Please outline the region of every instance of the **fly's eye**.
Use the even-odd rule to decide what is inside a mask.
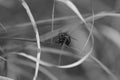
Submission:
[[[71,42],[71,37],[65,32],[63,33],[59,33],[55,42],[61,45],[61,46],[64,45],[69,46]]]

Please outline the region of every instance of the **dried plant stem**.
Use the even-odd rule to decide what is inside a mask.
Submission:
[[[82,21],[86,26],[88,26],[88,25],[85,20],[81,14],[78,10],[76,6],[69,0],[57,0],[61,2],[62,2],[68,6],[72,11],[73,9],[73,13],[74,11],[77,15]],[[74,67],[81,64],[82,63],[89,57],[93,50],[93,46],[88,53],[81,59],[74,63],[67,65],[62,66],[58,66],[58,68],[69,68]],[[93,39],[94,39],[92,34],[93,28],[93,24],[91,29],[90,32],[90,33],[86,42],[82,50],[82,52],[83,52],[91,36],[92,38]],[[93,41],[93,45],[94,44],[94,40],[91,41]],[[94,24],[94,21],[93,22]],[[90,25],[91,27],[91,24]],[[89,28],[87,28],[87,29],[88,29]]]
[[[29,7],[25,1],[23,0],[21,0],[22,5],[25,9],[30,19],[33,26],[34,31],[36,35],[37,46],[40,51],[37,53],[37,59],[36,64],[35,73],[33,79],[34,80],[38,79],[37,78],[38,73],[39,69],[39,66],[41,54],[41,49],[40,42],[40,38],[37,26],[34,18],[31,12]]]
[[[0,76],[0,80],[15,80],[7,77],[1,76]]]
[[[63,3],[67,5],[77,16],[81,19],[84,24],[86,24],[86,21],[85,20],[81,14],[78,9],[71,0],[56,0]]]
[[[51,30],[53,33],[54,27],[54,20],[55,8],[55,0],[54,0],[53,4],[52,15],[52,25]]]
[[[40,24],[49,23],[52,21],[55,21],[53,22],[58,21],[64,20],[73,19],[77,18],[77,16],[66,16],[64,17],[60,17],[52,19],[51,18],[49,19],[40,20],[36,21],[36,24]],[[25,23],[21,23],[14,26],[18,27],[24,27],[31,26],[31,23],[29,22]]]
[[[53,4],[52,15],[52,20],[51,29],[52,34],[54,30],[54,20],[55,8],[55,0],[53,0]],[[51,38],[51,43],[53,43],[53,38]]]
[[[94,23],[95,19],[94,21],[94,11],[92,6],[92,16],[93,14],[92,23],[93,24],[89,23],[85,24],[87,29],[88,29],[89,33],[87,40],[86,40],[84,45],[82,49],[83,52],[89,42],[90,38],[92,38],[92,40],[93,44],[94,44],[94,36],[93,35]],[[91,28],[90,30],[88,26],[91,26]],[[94,45],[93,45],[93,46],[94,46]]]

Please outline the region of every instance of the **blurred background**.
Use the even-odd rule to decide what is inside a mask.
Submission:
[[[95,30],[94,39],[95,37],[94,50],[93,55],[107,67],[118,79],[119,80],[120,72],[120,65],[119,61],[120,53],[120,22],[120,18],[118,17],[104,17],[102,18],[97,20],[96,19],[94,24]],[[34,73],[34,69],[35,67],[33,62],[23,57],[14,55],[9,55],[8,54],[23,52],[27,54],[34,55],[35,57],[36,49],[35,42],[24,41],[18,40],[6,39],[0,38],[0,56],[4,56],[8,55],[6,58],[8,62],[5,62],[1,60],[0,65],[0,75],[12,78],[16,80],[32,80],[33,75]],[[35,35],[33,29],[31,25],[27,26],[18,26],[19,24],[21,25],[25,23],[30,22],[29,18],[19,0],[0,0],[0,25],[1,23],[0,32],[0,37],[4,37],[8,38],[12,37],[17,38],[35,39]],[[92,59],[88,59],[82,64],[73,68],[68,69],[64,69],[54,68],[42,66],[41,71],[40,69],[38,80],[51,80],[49,76],[48,77],[48,72],[45,73],[44,69],[48,71],[55,77],[59,80],[115,80],[112,76],[107,73],[100,65],[93,60]],[[92,9],[94,10],[94,14],[95,14],[106,11],[118,11],[119,13],[120,4],[120,0],[71,0],[76,6],[84,17],[91,15],[92,15]],[[51,0],[25,0],[29,6],[34,17],[36,21],[38,21],[47,20],[52,18],[53,2],[55,1]],[[56,18],[58,17],[75,16],[75,13],[63,3],[56,1],[55,2],[55,8],[54,17]],[[56,30],[60,28],[68,27],[81,26],[83,27],[84,25],[79,24],[79,21],[76,17],[72,19],[56,21],[54,24],[54,29]],[[74,37],[79,40],[80,44],[80,45],[77,46],[83,45],[83,43],[87,38],[88,32],[84,29],[85,28],[81,29],[75,28],[72,33],[72,30],[70,35]],[[51,31],[51,21],[39,24],[38,25],[39,32],[41,36]],[[58,55],[44,54],[41,58],[50,61],[57,64],[57,59]],[[62,48],[57,44],[48,45],[49,40],[48,42],[43,42],[41,46],[60,49]],[[70,59],[66,57],[64,58],[63,59],[63,63],[72,63],[70,62],[77,60],[75,59],[70,60]],[[72,49],[70,48],[66,48],[64,49],[70,52],[76,52]],[[89,49],[91,45],[90,41],[86,49]],[[76,44],[74,39],[73,39],[73,44],[75,48]],[[79,37],[77,36],[75,35],[79,35]]]

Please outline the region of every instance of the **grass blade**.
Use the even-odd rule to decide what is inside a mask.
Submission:
[[[0,80],[15,80],[7,77],[1,76],[0,76]]]
[[[56,0],[62,2],[68,6],[69,8],[73,10],[82,21],[82,22],[86,24],[86,21],[85,20],[75,5],[69,0]]]
[[[35,20],[31,12],[29,7],[25,1],[23,0],[21,0],[21,3],[22,5],[25,9],[30,19],[33,26],[34,31],[36,35],[37,45],[38,49],[40,49],[40,52],[37,53],[37,57],[36,66],[35,73],[33,79],[34,80],[38,79],[37,78],[39,68],[39,64],[40,60],[41,52],[40,39],[39,33],[37,27]]]

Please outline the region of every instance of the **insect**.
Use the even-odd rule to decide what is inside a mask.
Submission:
[[[66,45],[64,46],[69,46],[71,42],[71,38],[67,32],[61,32],[63,33],[59,33],[57,37],[57,40],[55,42],[61,45],[61,46]]]

